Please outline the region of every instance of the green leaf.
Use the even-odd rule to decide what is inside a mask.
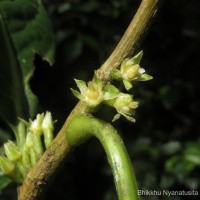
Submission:
[[[130,59],[133,63],[134,64],[139,64],[141,60],[143,55],[143,51],[140,51],[139,53],[132,58]]]
[[[194,164],[200,166],[200,147],[199,143],[188,143],[184,151],[184,156],[185,160],[189,161]]]
[[[165,165],[166,171],[171,172],[175,174],[181,179],[182,179],[187,175],[195,168],[195,164],[190,161],[183,158],[182,156],[175,155],[173,156],[166,161]]]
[[[126,80],[123,80],[124,85],[127,91],[128,90],[129,90],[133,87],[131,82]]]
[[[120,80],[122,80],[122,76],[120,70],[116,69],[114,69],[111,71],[111,75],[114,80],[122,81]]]
[[[3,19],[1,13],[0,16],[0,47],[1,45],[0,54],[0,118],[4,121],[8,123],[11,127],[15,126],[17,123],[17,117],[26,118],[28,117],[28,112],[27,99],[26,99],[24,90],[22,73],[20,68],[12,42],[6,26]]]
[[[4,189],[6,187],[12,182],[10,178],[9,180],[9,178],[5,176],[0,174],[0,191]]]
[[[119,113],[117,114],[113,117],[112,123],[113,122],[119,119],[121,115]]]
[[[147,81],[153,79],[153,77],[145,73],[146,74],[142,74],[136,79],[139,81]]]
[[[79,89],[81,93],[82,94],[83,94],[87,91],[87,87],[85,82],[81,80],[74,79],[77,85],[77,86]]]
[[[135,118],[131,117],[132,116],[126,115],[124,114],[123,116],[129,121],[131,122],[135,122],[136,121]]]
[[[110,100],[115,98],[119,96],[120,92],[115,86],[111,85],[106,85],[105,88],[104,100]]]
[[[80,100],[83,100],[83,97],[78,91],[71,88],[71,90],[74,96]]]
[[[54,53],[55,47],[53,34],[51,21],[50,20],[41,1],[42,0],[16,0],[12,1],[8,0],[0,0],[0,9],[3,14],[8,25],[8,28],[14,43],[17,53],[20,64],[22,68],[24,78],[24,82],[26,86],[26,94],[28,98],[30,109],[31,114],[34,115],[35,110],[37,107],[37,102],[36,98],[30,89],[29,85],[29,81],[34,72],[34,68],[33,64],[34,54],[37,53],[45,60],[52,64],[54,60]]]

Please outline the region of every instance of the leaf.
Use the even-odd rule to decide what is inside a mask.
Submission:
[[[123,115],[128,121],[132,122],[136,122],[135,118],[132,117],[128,115],[123,114],[125,115]]]
[[[0,174],[0,191],[6,187],[12,182],[10,178],[9,180],[9,178],[5,176]]]
[[[87,87],[85,82],[81,80],[74,79],[76,83],[77,86],[81,92],[81,94],[83,94],[87,91]]]
[[[114,80],[118,80],[121,81],[122,80],[122,76],[120,70],[116,69],[114,69],[111,71],[111,75]]]
[[[83,97],[78,91],[71,88],[71,90],[74,96],[79,99],[82,100],[83,100]]]
[[[41,0],[17,0],[13,1],[7,0],[0,0],[0,9],[3,14],[8,25],[8,28],[14,43],[17,53],[19,62],[22,68],[24,78],[24,82],[26,86],[26,94],[28,98],[30,109],[31,115],[34,115],[35,110],[37,106],[37,102],[36,98],[30,89],[29,85],[29,81],[34,72],[34,68],[33,64],[34,54],[37,53],[45,60],[52,64],[54,60],[54,54],[55,46],[51,22],[46,12]]]
[[[2,17],[0,13],[0,45],[1,49],[0,54],[0,118],[6,122],[12,127],[16,125],[18,116],[22,118],[27,118],[28,116],[28,112],[27,99],[26,99],[24,90],[22,73],[20,68],[12,42],[6,26]]]
[[[199,143],[194,143],[196,142],[192,143],[192,141],[190,144],[189,142],[184,150],[184,156],[185,160],[189,161],[194,164],[198,166],[200,166],[200,147]]]
[[[115,86],[108,84],[110,85],[106,85],[105,88],[104,100],[110,100],[115,98],[119,96],[120,92]]]
[[[143,55],[143,51],[140,51],[139,53],[132,58],[129,60],[131,60],[133,64],[139,64],[141,60]]]
[[[126,80],[123,80],[124,85],[127,91],[128,90],[129,90],[133,87],[131,82]]]
[[[136,79],[139,81],[147,81],[153,79],[153,77],[145,73],[146,74],[142,74]]]
[[[113,117],[112,122],[114,122],[119,119],[121,115],[119,113],[117,114]]]

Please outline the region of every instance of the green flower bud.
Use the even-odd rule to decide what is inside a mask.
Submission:
[[[25,146],[26,147],[23,147],[28,149],[27,152],[28,154],[29,152],[30,157],[31,166],[34,166],[37,160],[36,155],[34,148],[34,137],[33,133],[29,131],[27,134]],[[29,160],[24,161],[26,162],[29,162]],[[23,163],[24,160],[22,160]],[[26,156],[28,157],[28,155]],[[26,159],[25,157],[24,159]],[[28,158],[26,158],[28,159],[30,158]]]
[[[128,62],[121,68],[122,78],[125,80],[132,81],[137,78],[137,77],[139,73],[140,66],[137,64],[135,65],[127,64]]]
[[[26,139],[26,132],[27,128],[23,121],[20,121],[15,132],[17,145],[20,147],[23,147],[24,144]]]
[[[28,132],[26,138],[25,146],[26,146],[30,148],[34,147],[33,146],[33,133],[29,131]]]
[[[124,60],[121,65],[120,71],[123,82],[126,89],[128,90],[132,88],[132,84],[131,82],[135,80],[142,81],[146,81],[152,79],[152,77],[147,74],[145,74],[145,70],[142,68],[141,68],[139,64],[143,54],[143,52],[141,51],[135,56],[133,58]]]
[[[7,156],[10,161],[17,161],[21,159],[21,154],[20,150],[16,145],[16,144],[11,141],[7,142],[5,145],[4,143],[4,148],[6,156]]]
[[[71,89],[74,95],[79,99],[85,102],[90,107],[95,107],[99,105],[103,100],[103,93],[104,95],[102,81],[95,76],[94,81],[90,82],[88,82],[88,87],[85,82],[80,80],[75,80],[75,81],[77,85],[80,90],[81,93],[78,92],[78,91]]]
[[[25,145],[22,152],[22,163],[26,169],[26,171],[30,171],[29,170],[31,167],[30,152],[30,148],[29,147]]]
[[[23,178],[21,174],[14,163],[4,156],[0,156],[0,172],[1,172],[5,175],[12,179],[16,182],[21,184],[23,182]]]
[[[34,134],[33,137],[33,142],[34,146],[33,146],[36,157],[36,159],[39,159],[40,157],[44,152],[42,141],[40,135]]]
[[[31,128],[29,128],[32,133],[40,135],[42,134],[42,124],[44,117],[44,113],[40,114],[37,114],[36,119],[35,120],[31,122],[30,127]]]
[[[89,106],[94,107],[98,105],[102,102],[103,98],[103,94],[102,87],[98,85],[94,82],[89,82],[88,84],[88,88],[85,94],[84,100]]]
[[[116,109],[118,113],[114,118],[114,121],[118,119],[120,116],[121,115],[122,115],[127,119],[130,121],[134,122],[136,120],[130,116],[134,113],[134,110],[138,107],[138,103],[137,101],[133,101],[133,96],[128,94],[121,93],[116,99],[114,105],[113,105]]]
[[[52,132],[54,129],[54,121],[52,120],[52,116],[50,112],[46,112],[46,113],[43,120],[42,125],[42,129],[43,131],[48,129],[49,131],[49,128]]]
[[[0,168],[3,173],[3,174],[8,175],[12,175],[15,170],[15,166],[14,163],[4,156],[0,156]]]
[[[43,120],[42,124],[42,128],[44,135],[44,141],[46,148],[52,143],[54,136],[53,137],[54,125],[54,121],[52,120],[52,116],[50,112],[46,112],[46,113]]]

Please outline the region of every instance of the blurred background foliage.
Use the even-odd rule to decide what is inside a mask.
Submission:
[[[132,91],[141,104],[136,113],[136,124],[131,124],[123,119],[114,123],[124,141],[132,160],[140,189],[154,190],[200,190],[200,173],[199,100],[198,90],[199,84],[199,64],[200,28],[199,24],[200,12],[200,1],[196,0],[187,1],[183,0],[167,0],[141,47],[144,51],[142,66],[154,77],[152,81],[136,84]],[[123,34],[138,6],[141,1],[117,0],[50,0],[44,0],[46,7],[53,22],[56,39],[56,62],[52,68],[37,55],[34,60],[36,69],[31,82],[31,87],[40,100],[40,111],[48,110],[52,111],[54,118],[58,119],[57,130],[59,130],[68,115],[77,102],[70,91],[71,87],[75,88],[74,78],[81,79],[86,81],[91,79],[94,71],[105,61]],[[97,140],[93,139],[73,151],[48,190],[45,199],[51,198],[77,200],[81,199],[94,200],[106,200],[117,199],[111,172],[102,148]],[[15,184],[11,185],[0,193],[0,200],[16,199]],[[97,116],[111,122],[115,111],[103,106]],[[169,199],[165,196],[142,196],[144,200]],[[199,199],[199,197],[175,196],[169,198],[174,200],[191,199]],[[1,134],[0,139],[1,143],[6,140],[9,136]]]

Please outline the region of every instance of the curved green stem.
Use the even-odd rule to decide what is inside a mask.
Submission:
[[[93,117],[85,116],[82,115],[74,117],[68,128],[67,139],[70,145],[75,146],[80,144],[92,136],[96,136],[101,143],[107,155],[108,161],[112,169],[117,192],[119,200],[138,200],[136,179],[132,167],[131,162],[128,155],[125,147],[122,140],[115,129],[108,123]]]

